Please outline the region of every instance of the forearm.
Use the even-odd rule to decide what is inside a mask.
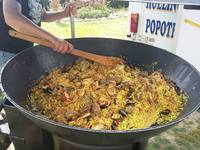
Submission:
[[[58,11],[56,12],[45,12],[42,18],[42,21],[47,22],[51,22],[62,19],[63,18],[70,16],[68,14],[66,15],[67,14],[63,12],[65,11]]]
[[[9,27],[10,26],[17,31],[28,34],[33,35],[47,39],[49,39],[49,41],[52,35],[44,30],[42,29],[38,26],[25,17],[23,16],[21,17],[14,17],[16,18],[11,20],[13,21],[8,22]]]
[[[6,23],[14,29],[20,32],[24,32],[23,33],[35,35],[40,37],[45,38],[49,40],[53,37],[51,34],[45,31],[35,24],[30,20],[20,13],[20,9],[21,9],[20,5],[15,1],[16,2],[9,3],[9,0],[5,1],[4,2],[4,15]]]

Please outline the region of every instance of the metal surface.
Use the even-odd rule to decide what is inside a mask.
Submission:
[[[136,2],[147,3],[145,2],[154,3],[164,3],[175,4],[190,5],[200,5],[200,0],[117,0],[119,1],[123,1]]]
[[[4,108],[6,112],[7,121],[8,121],[11,132],[10,135],[7,136],[10,138],[13,143],[15,147],[15,150],[53,150],[53,139],[51,135],[35,125],[28,119],[21,114],[7,99],[4,103]]]
[[[8,118],[7,120],[10,125],[11,130],[11,134],[9,135],[3,135],[4,141],[2,147],[0,142],[0,148],[6,149],[10,144],[10,138],[14,144],[15,150],[36,150],[34,149],[41,150],[145,150],[145,148],[148,142],[147,140],[141,142],[129,144],[130,145],[114,146],[104,147],[85,145],[80,144],[68,141],[45,131],[38,127],[29,120],[24,116],[7,100],[5,100],[4,104],[4,108],[6,111]]]
[[[38,46],[25,50],[17,55],[7,63],[3,70],[1,78],[4,93],[9,100],[15,107],[36,124],[40,127],[56,135],[57,136],[76,143],[88,145],[109,146],[130,144],[142,141],[160,133],[170,128],[187,117],[200,106],[200,100],[199,102],[200,94],[199,90],[200,88],[200,74],[192,65],[180,58],[168,52],[155,47],[139,43],[129,41],[103,38],[81,38],[79,39],[71,39],[67,41],[71,42],[76,48],[84,49],[88,52],[93,52],[98,54],[114,56],[122,56],[126,58],[128,64],[131,65],[137,66],[145,70],[149,70],[149,65],[156,62],[158,63],[155,67],[155,69],[161,69],[166,76],[175,82],[188,94],[190,99],[179,117],[175,120],[162,126],[153,127],[139,130],[113,131],[106,131],[102,130],[98,131],[94,130],[68,126],[38,116],[26,110],[24,106],[27,93],[33,83],[33,81],[37,79],[47,71],[53,68],[61,66],[65,64],[71,64],[78,58],[69,54],[65,55],[59,54],[46,47]]]
[[[142,142],[133,143],[128,145],[112,146],[98,146],[84,145],[68,141],[64,139],[57,136],[53,136],[54,140],[54,145],[55,145],[54,149],[57,150],[145,150],[146,145],[147,147],[148,140],[140,141]]]

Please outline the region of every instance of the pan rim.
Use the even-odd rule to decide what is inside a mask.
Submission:
[[[181,118],[177,119],[177,118],[174,120],[163,125],[161,125],[153,127],[144,128],[140,129],[128,130],[99,130],[89,129],[73,126],[66,125],[62,123],[56,122],[52,120],[44,118],[44,117],[37,115],[25,109],[21,106],[19,105],[11,98],[7,94],[4,90],[2,80],[3,73],[4,69],[14,58],[15,57],[17,57],[26,51],[28,51],[32,48],[28,48],[20,52],[11,58],[2,68],[0,72],[0,88],[7,99],[24,115],[28,115],[34,117],[34,118],[49,124],[58,126],[59,127],[67,129],[76,130],[83,132],[87,132],[103,134],[119,134],[130,133],[130,134],[142,132],[153,131],[167,127],[173,126],[174,125],[182,121],[199,108],[200,108],[200,103],[194,107],[191,111],[186,114],[184,114]],[[148,45],[150,47],[154,47],[159,51],[164,51],[164,53],[168,53],[168,54],[172,55],[177,58],[180,59],[188,64],[199,76],[200,78],[200,72],[191,64],[187,61],[171,52],[165,50],[151,45]],[[106,38],[92,37],[83,37],[79,38],[74,38],[78,40],[81,39],[100,39],[117,40],[119,41],[134,42],[132,41],[122,39]],[[142,43],[133,41],[135,42],[133,43],[138,43],[142,45],[147,45],[147,44]],[[38,46],[32,46],[35,47],[40,47],[40,45],[36,45]],[[74,39],[70,38],[66,40],[72,40]]]

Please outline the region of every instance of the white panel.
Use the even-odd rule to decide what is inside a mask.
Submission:
[[[200,28],[195,26],[191,24],[185,23],[184,20],[187,19],[191,20],[192,22],[197,23],[200,25],[200,10],[184,10],[183,13],[182,21],[181,22],[180,32],[178,40],[177,48],[176,53],[188,61],[192,64],[200,71]]]

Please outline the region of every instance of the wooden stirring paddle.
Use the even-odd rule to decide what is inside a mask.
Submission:
[[[104,56],[99,55],[86,52],[82,51],[83,50],[73,49],[71,53],[72,54],[80,57],[85,58],[89,60],[91,60],[95,62],[99,63],[103,65],[109,66],[113,66],[119,64],[120,64],[124,61],[121,59],[116,57]],[[29,35],[15,31],[11,30],[10,29],[9,34],[10,36],[21,39],[32,42],[45,46],[52,48],[55,46],[49,41],[45,39],[41,39],[41,38],[30,35]]]

